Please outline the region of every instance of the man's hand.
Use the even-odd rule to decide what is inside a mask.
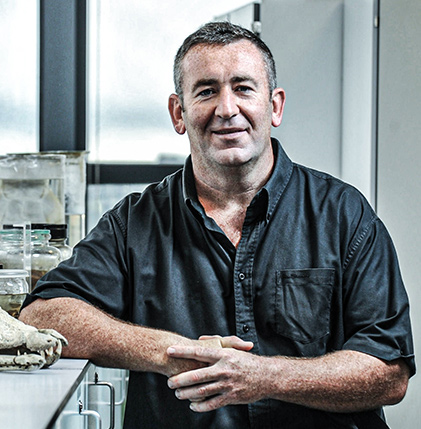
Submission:
[[[208,362],[184,356],[173,356],[168,350],[173,348],[180,349],[193,349],[197,348],[216,349],[222,350],[224,348],[228,348],[246,351],[251,350],[254,346],[252,342],[244,341],[238,337],[234,336],[221,337],[220,335],[207,336],[202,336],[197,340],[192,340],[185,338],[180,338],[180,342],[174,343],[175,344],[167,349],[167,359],[168,363],[165,374],[170,377],[193,370],[205,367],[209,365]]]
[[[175,393],[178,399],[191,401],[190,409],[197,412],[207,412],[231,404],[243,404],[253,402],[260,399],[264,396],[264,383],[258,375],[260,358],[250,353],[244,353],[251,349],[250,344],[241,340],[237,337],[219,338],[224,348],[220,349],[197,347],[175,346],[168,348],[169,357],[189,359],[204,363],[205,367],[183,373],[170,377],[168,381],[169,388],[176,389]]]
[[[315,358],[265,357],[232,348],[209,348],[185,345],[175,345],[167,349],[168,357],[202,363],[202,368],[197,367],[186,372],[171,376],[168,381],[168,386],[174,390],[177,398],[191,401],[190,409],[197,412],[206,412],[231,404],[246,404],[265,398],[270,398],[331,412],[357,412],[382,406],[395,404],[401,400],[405,394],[409,376],[409,370],[402,358],[388,362],[364,353],[348,350],[339,351]]]

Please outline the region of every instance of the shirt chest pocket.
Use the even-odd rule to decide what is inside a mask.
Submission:
[[[328,335],[330,328],[330,320],[331,304],[335,273],[335,269],[328,269],[323,268],[319,269],[284,270],[276,272],[275,305],[275,329],[278,334],[300,343],[307,344],[318,340]]]

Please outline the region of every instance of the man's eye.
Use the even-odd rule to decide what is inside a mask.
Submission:
[[[201,91],[200,91],[198,95],[202,97],[206,97],[211,95],[215,92],[214,91],[213,89],[206,89]]]
[[[247,93],[247,92],[251,91],[251,88],[246,86],[240,86],[236,88],[236,91],[241,92]]]

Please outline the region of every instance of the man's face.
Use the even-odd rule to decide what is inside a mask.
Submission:
[[[283,90],[277,89],[270,95],[267,74],[262,56],[258,49],[250,41],[241,41],[223,46],[196,45],[187,53],[182,63],[183,75],[183,107],[177,95],[170,96],[170,112],[176,131],[181,134],[187,131],[190,142],[193,165],[210,166],[220,165],[229,166],[239,166],[257,159],[264,153],[272,150],[270,140],[271,125],[278,126],[281,120],[284,97]]]

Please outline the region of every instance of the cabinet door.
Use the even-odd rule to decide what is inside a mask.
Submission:
[[[68,401],[67,404],[57,419],[52,429],[87,429],[89,424],[89,419],[95,419],[98,427],[97,416],[86,416],[82,414],[86,409],[88,395],[87,394],[88,379],[89,375],[87,374]]]

